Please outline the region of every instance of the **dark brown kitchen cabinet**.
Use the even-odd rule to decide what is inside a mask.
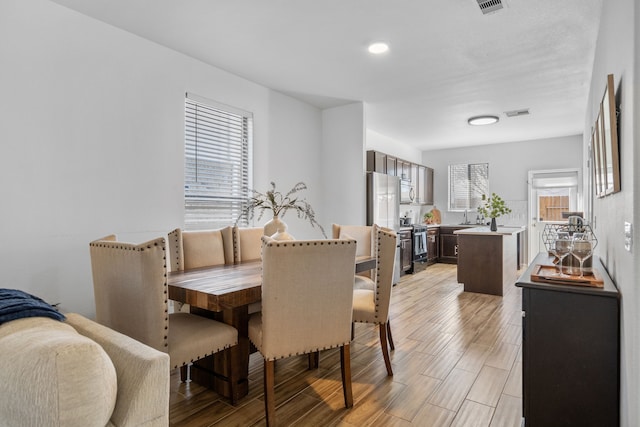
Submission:
[[[434,180],[434,169],[425,166],[412,163],[384,153],[369,149],[366,153],[366,166],[367,172],[377,172],[400,177],[402,181],[408,182],[413,189],[414,199],[411,200],[411,204],[430,205],[434,204],[433,186]],[[406,203],[410,203],[407,199]]]
[[[411,163],[398,159],[397,162],[398,175],[401,179],[406,180],[410,180],[411,178]]]
[[[416,204],[430,205],[434,205],[433,196],[433,180],[434,170],[428,167],[414,164],[416,180]]]
[[[461,227],[440,227],[439,237],[440,249],[438,260],[439,262],[453,264],[457,264],[458,250],[457,236],[453,233]]]
[[[427,263],[434,263],[438,261],[439,255],[439,228],[429,228],[427,232]]]
[[[420,193],[422,198],[422,203],[428,205],[434,205],[434,169],[429,167],[425,167],[424,176],[424,187],[421,187]]]
[[[401,272],[403,274],[411,270],[413,262],[412,245],[412,239],[411,230],[399,230],[398,235],[400,242],[400,246]]]
[[[386,172],[388,175],[397,176],[397,168],[396,163],[397,165],[397,159],[394,157],[387,155],[386,158]]]
[[[366,163],[367,171],[377,172],[387,174],[387,156],[383,153],[371,150],[367,151],[367,156]]]
[[[522,289],[523,418],[525,427],[560,427],[567,426],[594,427],[619,425],[620,351],[619,293],[598,258],[594,256],[592,263],[594,269],[604,278],[604,287],[600,288],[533,282],[530,276],[537,264],[548,264],[551,260],[545,252],[539,255],[515,284]]]

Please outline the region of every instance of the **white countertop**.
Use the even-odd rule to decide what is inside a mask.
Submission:
[[[477,235],[512,235],[517,234],[524,231],[527,228],[524,226],[499,226],[495,232],[491,231],[489,226],[480,226],[478,227],[468,228],[454,231],[454,234]]]

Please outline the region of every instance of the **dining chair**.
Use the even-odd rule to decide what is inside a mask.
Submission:
[[[380,227],[375,224],[370,226],[350,225],[344,225],[332,224],[333,238],[354,238],[357,242],[356,260],[360,257],[376,257],[377,253],[377,240],[376,242],[377,231]],[[370,279],[375,276],[377,270],[374,270],[357,273],[355,278],[354,289],[367,289],[373,291],[375,287],[374,281]],[[386,336],[391,350],[395,350],[391,329],[391,323],[389,318],[386,323]],[[388,231],[391,229],[382,228]]]
[[[354,272],[356,245],[354,240],[339,239],[317,240],[277,241],[265,236],[262,240],[262,312],[251,315],[248,330],[249,338],[264,358],[264,385],[267,426],[276,426],[274,384],[275,360],[301,354],[312,354],[321,350],[340,347],[340,355],[343,391],[345,407],[353,407],[351,384],[350,351]]]
[[[264,227],[257,227],[241,228],[234,226],[232,231],[233,235],[234,263],[238,264],[244,262],[256,261],[261,260],[262,244],[262,237],[264,234]],[[251,314],[261,311],[261,302],[250,303],[248,307],[248,313]]]
[[[181,368],[181,381],[186,379],[186,368],[190,363],[238,344],[238,331],[233,327],[214,320],[188,313],[169,313],[166,257],[166,241],[162,237],[139,244],[119,242],[113,234],[90,243],[90,252],[97,322],[161,351],[169,354],[171,369]],[[235,403],[235,386],[237,382],[229,359],[229,366],[232,402]]]
[[[185,231],[179,228],[168,233],[168,241],[170,265],[171,271],[181,271],[188,269],[221,265],[234,264],[234,243],[232,227],[228,226],[220,229]],[[182,311],[189,312],[190,306],[181,302],[172,301],[173,311]]]
[[[260,260],[261,259],[262,243],[261,239],[264,234],[264,227],[258,227],[240,228],[234,225],[233,230],[234,263],[237,263]]]
[[[207,230],[185,231],[178,228],[168,233],[168,237],[171,271],[179,271],[195,268],[229,264],[234,264],[233,228],[228,226],[223,228],[211,230]]]
[[[364,282],[362,286],[353,290],[353,322],[370,323],[379,325],[380,343],[388,375],[393,376],[387,343],[387,339],[392,350],[394,349],[389,320],[389,311],[391,294],[393,283],[393,271],[395,259],[397,236],[395,232],[388,229],[378,228],[375,232],[376,238],[375,247],[377,262],[374,278],[356,277],[356,281]]]
[[[332,236],[334,239],[345,238],[350,238],[356,240],[357,244],[356,255],[356,259],[360,258],[371,257],[375,255],[373,251],[374,245],[374,234],[372,231],[375,226],[349,225],[341,225],[333,223],[332,226]],[[371,271],[365,271],[357,274],[360,276],[371,277]]]

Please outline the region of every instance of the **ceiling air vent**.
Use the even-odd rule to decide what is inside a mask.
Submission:
[[[480,8],[483,14],[487,14],[498,10],[503,8],[502,0],[477,0]]]
[[[530,114],[529,109],[522,109],[518,110],[506,111],[505,114],[508,117],[515,117],[519,116],[528,115]]]

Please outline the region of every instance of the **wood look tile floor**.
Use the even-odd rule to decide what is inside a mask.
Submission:
[[[377,328],[373,325],[357,324],[351,349],[354,408],[344,409],[338,349],[321,352],[319,370],[308,370],[306,355],[277,361],[276,369],[276,393],[278,426],[325,426],[520,427],[522,397],[521,374],[521,290],[513,285],[503,297],[463,292],[463,285],[456,283],[456,265],[436,264],[417,274],[403,276],[393,290],[391,309],[392,332],[396,348],[391,354],[394,377],[387,376],[380,348]],[[234,407],[224,398],[192,382],[180,383],[177,370],[171,374],[170,426],[265,426],[262,375],[263,362],[258,352],[250,356],[249,379],[249,394]]]

